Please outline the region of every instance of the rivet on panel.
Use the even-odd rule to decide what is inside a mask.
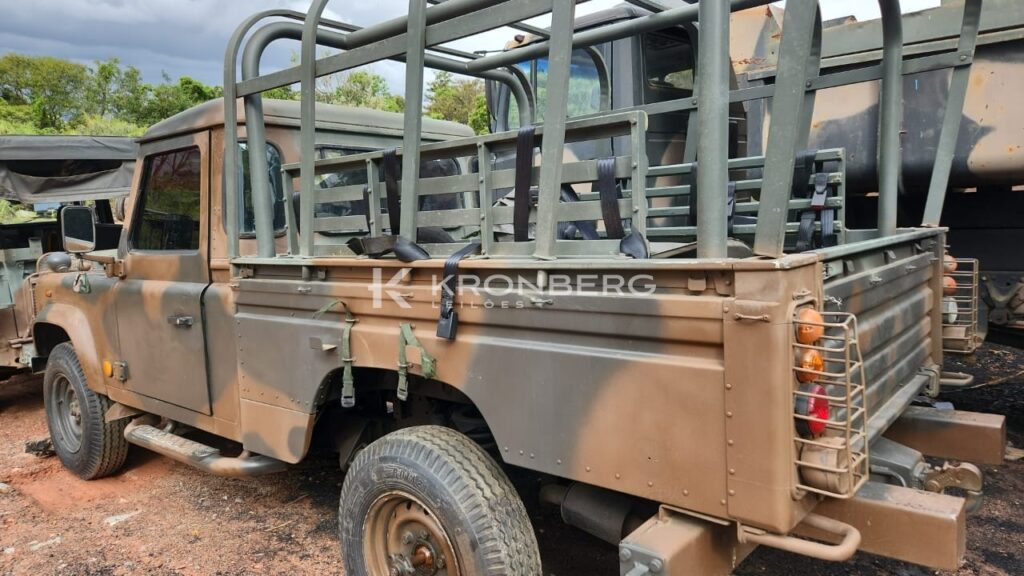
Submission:
[[[730,468],[729,470],[729,474],[731,475],[735,475],[736,472],[735,469]]]
[[[733,414],[731,411],[727,411],[726,414],[727,417],[730,418],[734,415]]]
[[[591,472],[591,470],[592,470],[590,466],[588,466],[585,468],[586,472]]]
[[[617,473],[615,475],[616,480],[617,479],[621,479],[621,474]]]
[[[648,487],[653,487],[653,483],[652,481],[648,481],[647,484]]]
[[[684,489],[683,491],[683,495],[685,496],[689,496],[689,491]]]
[[[728,383],[725,386],[725,387],[727,390],[731,390],[733,388],[732,384]]]
[[[725,505],[727,504],[726,500],[722,499],[724,500],[720,500],[720,505],[726,506]]]
[[[561,459],[557,459],[556,462],[557,465],[561,465],[562,464],[562,460]]]
[[[536,458],[534,453],[530,453],[529,457],[532,459]]]
[[[524,451],[522,450],[520,450],[519,452],[519,456],[520,454],[521,456],[524,455]]]
[[[730,438],[727,442],[728,445],[730,446],[734,445],[734,441],[731,439]]]
[[[730,496],[735,496],[736,493],[735,490],[730,489],[728,492]]]

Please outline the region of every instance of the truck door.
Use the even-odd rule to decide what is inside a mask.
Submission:
[[[202,296],[209,284],[207,203],[209,196],[209,132],[202,132],[142,146],[144,156],[140,184],[129,215],[128,234],[123,246],[125,277],[117,284],[116,301],[121,359],[127,363],[126,388],[130,391],[198,412],[210,415],[211,407],[207,377]]]

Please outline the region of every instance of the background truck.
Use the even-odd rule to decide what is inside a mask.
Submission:
[[[307,15],[280,9],[256,14],[237,27],[225,55],[225,100],[197,107],[152,128],[141,141],[140,166],[117,250],[95,251],[94,214],[86,206],[64,210],[65,248],[96,268],[41,275],[34,289],[40,306],[33,327],[50,429],[61,462],[85,479],[112,474],[123,464],[129,442],[216,474],[247,476],[273,472],[304,459],[315,439],[333,439],[345,477],[340,497],[339,528],[347,574],[541,574],[535,534],[506,469],[531,476],[542,500],[560,506],[563,519],[619,546],[620,574],[726,574],[758,544],[842,561],[859,549],[936,567],[955,569],[963,554],[966,507],[978,504],[982,476],[972,464],[1003,460],[1004,419],[911,405],[937,390],[942,359],[943,228],[897,226],[900,77],[902,59],[898,5],[884,5],[886,67],[817,74],[818,5],[812,0],[788,0],[776,82],[750,91],[734,86],[729,59],[729,10],[766,4],[753,0],[659,8],[632,19],[573,32],[575,3],[556,0],[451,0],[435,5],[411,1],[410,15],[367,28],[321,19],[328,1],[315,0]],[[425,119],[414,105],[397,115],[316,105],[314,78],[385,59],[406,61],[406,101],[421,101],[425,66],[503,82],[515,99],[519,129],[475,137],[464,127]],[[659,44],[700,22],[692,93],[612,110],[572,115],[575,51],[633,37]],[[882,78],[878,215],[872,227],[850,228],[845,218],[845,149],[821,149],[805,154],[815,90]],[[494,55],[466,54],[447,42],[545,14],[559,33]],[[772,98],[765,155],[751,156],[737,144],[735,102]],[[299,64],[261,74],[259,62],[266,47],[278,39],[303,39]],[[648,154],[651,140],[669,145],[686,125],[683,161]],[[263,91],[300,82],[299,103],[265,101]],[[224,447],[195,430],[234,442]],[[317,59],[323,45],[341,52]]]
[[[66,136],[0,136],[0,197],[9,203],[10,213],[5,215],[8,223],[0,224],[0,256],[2,260],[2,278],[0,282],[0,378],[31,369],[31,360],[35,355],[31,335],[31,322],[36,310],[31,287],[38,272],[66,270],[74,264],[64,251],[60,229],[59,212],[64,205],[89,203],[94,206],[97,216],[98,247],[116,248],[121,229],[117,215],[117,200],[126,197],[131,187],[137,152],[133,139],[124,137]]]

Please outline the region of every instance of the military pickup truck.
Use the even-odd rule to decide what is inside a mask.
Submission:
[[[98,247],[116,247],[121,229],[117,212],[118,200],[126,197],[130,189],[137,151],[133,139],[125,137],[67,136],[19,136],[0,136],[0,197],[23,210],[8,216],[10,221],[0,225],[0,356],[0,379],[32,369],[31,361],[35,356],[31,335],[31,323],[36,310],[31,287],[39,273],[66,270],[74,265],[74,261],[64,252],[59,219],[61,209],[64,205],[90,203],[96,208]]]
[[[729,10],[765,5],[764,0],[709,1],[671,8],[638,0],[649,12],[623,22],[574,31],[575,2],[556,0],[414,0],[409,15],[364,28],[322,18],[328,0],[314,0],[307,14],[278,9],[256,14],[238,26],[225,54],[225,97],[154,126],[141,140],[140,165],[117,250],[95,251],[94,217],[88,206],[64,209],[64,244],[83,263],[74,271],[39,276],[33,333],[51,433],[60,461],[84,479],[115,473],[132,443],[214,474],[248,476],[276,472],[305,458],[315,437],[334,440],[344,478],[339,501],[339,530],[347,575],[541,575],[535,534],[507,468],[539,479],[541,501],[560,507],[563,520],[618,546],[620,574],[728,574],[758,544],[839,561],[861,550],[940,568],[955,569],[965,553],[965,513],[981,501],[980,465],[1002,462],[1006,431],[1002,417],[931,409],[941,370],[944,229],[933,226],[896,227],[901,66],[959,66],[957,58],[902,59],[897,3],[883,4],[885,66],[817,74],[821,25],[815,0],[788,0],[774,83],[747,90],[730,85]],[[401,115],[317,105],[315,78],[386,59],[406,62],[406,102],[421,102],[426,66],[503,83],[514,99],[519,128],[475,137],[465,127],[426,119],[415,105]],[[627,38],[654,41],[700,29],[692,89],[656,103],[573,115],[576,51]],[[877,215],[870,228],[845,225],[845,150],[805,150],[816,89],[882,79]],[[552,18],[550,38],[483,55],[461,52],[448,42],[546,14]],[[751,156],[730,142],[730,102],[772,99],[765,155]],[[264,49],[281,38],[303,41],[297,65],[261,73]],[[665,163],[647,153],[647,142],[679,131],[688,124],[683,161]],[[262,92],[300,83],[300,102],[267,101]],[[196,429],[231,442],[225,446],[191,434]]]

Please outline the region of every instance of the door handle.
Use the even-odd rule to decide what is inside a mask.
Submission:
[[[176,327],[182,327],[187,328],[191,327],[194,323],[194,319],[192,316],[184,315],[175,315],[167,317],[168,323]]]

